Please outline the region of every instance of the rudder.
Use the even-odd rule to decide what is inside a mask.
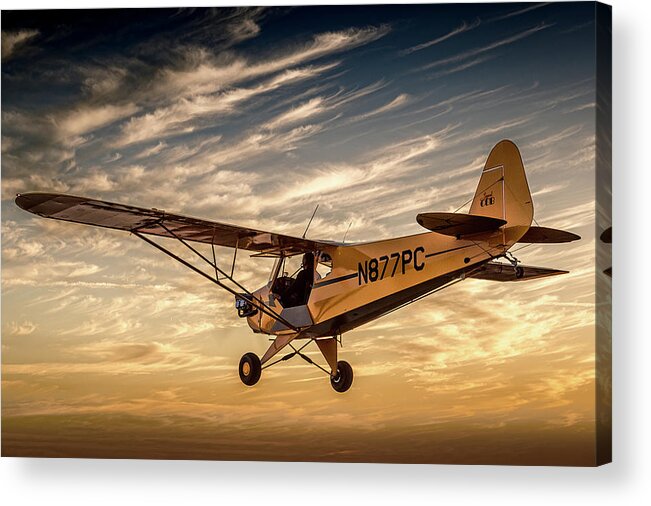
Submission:
[[[470,214],[490,217],[505,220],[505,242],[516,241],[526,233],[531,224],[533,217],[533,204],[521,156],[517,147],[511,140],[501,140],[491,151],[484,166],[481,177],[470,208]]]

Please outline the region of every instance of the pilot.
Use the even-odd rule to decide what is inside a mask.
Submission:
[[[296,278],[291,286],[289,299],[291,306],[287,307],[297,306],[306,304],[313,284],[314,276],[314,253],[308,252],[304,254],[302,261],[302,268],[297,275]]]

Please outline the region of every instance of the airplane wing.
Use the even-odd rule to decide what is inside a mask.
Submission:
[[[63,194],[31,192],[18,194],[15,200],[17,205],[28,212],[47,218],[164,237],[176,237],[185,240],[254,251],[261,256],[293,255],[309,251],[322,250],[337,243],[322,241],[315,241],[238,226],[169,213],[154,208],[150,209]]]
[[[470,278],[504,282],[511,281],[523,281],[569,273],[569,271],[548,268],[520,265],[517,267],[518,271],[510,264],[506,264],[498,262],[488,262],[475,271],[466,276]]]

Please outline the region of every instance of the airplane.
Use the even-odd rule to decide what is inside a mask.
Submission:
[[[15,201],[20,208],[42,217],[127,231],[233,295],[238,316],[245,319],[253,332],[270,336],[271,344],[261,358],[251,352],[244,354],[239,362],[239,377],[246,386],[253,386],[259,381],[263,369],[297,356],[325,372],[336,392],[345,393],[353,383],[353,370],[349,363],[337,358],[344,333],[468,278],[503,282],[522,281],[563,274],[569,271],[522,265],[510,250],[515,244],[564,243],[580,239],[578,234],[532,225],[534,208],[520,152],[511,140],[502,140],[491,150],[481,174],[468,214],[453,212],[422,212],[415,219],[427,232],[395,238],[356,243],[347,243],[290,236],[150,209],[57,193],[30,192],[17,194]],[[233,277],[237,255],[240,250],[250,251],[252,257],[274,257],[275,261],[267,283],[253,292],[248,290]],[[215,245],[234,249],[230,273],[216,264]],[[152,237],[173,239],[184,246],[195,262],[176,253]],[[315,342],[329,368],[323,367],[302,351]],[[213,255],[200,251],[196,242],[210,245]],[[302,266],[294,272],[291,264],[302,256]],[[277,354],[286,347],[292,350],[277,359]],[[196,265],[199,260],[208,266],[202,269]]]

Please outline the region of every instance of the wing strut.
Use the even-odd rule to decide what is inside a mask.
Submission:
[[[216,276],[214,277],[206,273],[186,260],[180,257],[156,242],[139,233],[137,229],[132,230],[132,233],[144,241],[177,261],[190,269],[204,277],[235,296],[241,295],[230,287],[224,284],[216,275],[221,274],[223,279],[227,279],[235,285],[255,301],[258,309],[275,320],[280,322],[296,332],[300,330],[269,307],[261,300],[253,295],[253,294],[234,279],[207,258],[168,228],[161,220],[160,225],[165,230],[172,236],[203,260],[215,269]]]

